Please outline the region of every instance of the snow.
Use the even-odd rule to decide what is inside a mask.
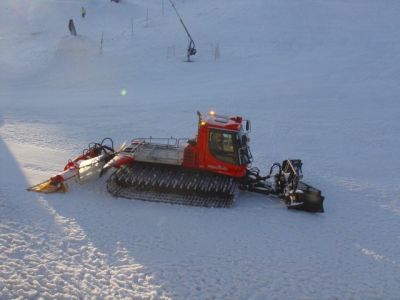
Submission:
[[[400,186],[398,150],[400,145],[400,106],[398,102],[400,73],[399,2],[390,0],[318,1],[261,0],[247,1],[176,0],[176,5],[195,41],[198,52],[191,63],[185,63],[186,36],[167,0],[163,17],[161,0],[123,0],[119,5],[106,0],[49,1],[3,0],[0,6],[0,299],[73,298],[200,299],[397,299],[400,294]],[[289,211],[276,199],[244,192],[231,210],[175,206],[114,198],[107,193],[103,178],[85,185],[71,184],[68,194],[47,195],[28,193],[25,188],[53,175],[90,142],[111,136],[117,145],[134,137],[191,137],[196,131],[196,109],[205,112],[211,109],[224,114],[240,114],[252,121],[251,146],[256,165],[265,171],[273,162],[289,158],[303,158],[305,180],[321,189],[326,198],[324,215]],[[79,36],[75,38],[68,35],[67,24],[73,17]],[[215,61],[212,50],[219,44],[220,58]],[[86,7],[86,19],[80,17],[80,6]],[[100,55],[100,40],[104,32],[103,51]],[[175,57],[167,51],[175,46]],[[150,22],[146,27],[147,8]]]

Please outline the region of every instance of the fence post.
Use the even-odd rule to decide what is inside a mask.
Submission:
[[[100,56],[102,54],[103,50],[103,44],[104,36],[104,32],[102,32],[100,46]]]

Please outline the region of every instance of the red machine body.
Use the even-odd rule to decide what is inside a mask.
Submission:
[[[242,177],[246,175],[247,166],[251,158],[245,159],[241,156],[241,149],[248,145],[241,145],[243,135],[248,140],[247,135],[244,130],[242,123],[243,121],[242,117],[236,116],[237,117],[220,116],[212,113],[204,118],[199,115],[199,120],[198,133],[196,139],[190,140],[184,151],[183,167],[205,170],[233,177]]]
[[[129,145],[125,147],[109,162],[104,167],[104,172],[111,167],[117,168],[137,162],[180,166],[186,168],[210,172],[237,178],[246,176],[248,164],[251,162],[251,157],[250,150],[247,144],[249,139],[247,134],[250,126],[248,121],[243,121],[242,117],[236,116],[231,117],[227,116],[217,115],[212,112],[205,117],[198,113],[198,131],[196,137],[192,139],[160,139],[154,138],[140,139],[134,139]],[[181,145],[180,140],[188,141],[185,145]]]

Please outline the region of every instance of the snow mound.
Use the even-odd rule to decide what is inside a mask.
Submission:
[[[76,36],[67,36],[61,39],[57,46],[55,53],[55,59],[58,61],[62,61],[68,63],[74,62],[81,63],[98,55],[100,50],[100,45],[89,38],[85,36],[80,35]]]
[[[99,82],[107,72],[107,63],[101,63],[100,43],[96,43],[91,39],[85,36],[79,35],[77,36],[66,36],[60,40],[56,47],[53,58],[43,73],[42,77],[38,79],[42,84],[51,86],[58,89],[65,89],[74,86],[89,86],[93,85],[93,82]]]

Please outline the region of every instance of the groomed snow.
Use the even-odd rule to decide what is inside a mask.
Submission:
[[[0,8],[0,299],[342,299],[398,299],[400,292],[400,162],[397,155],[400,147],[400,39],[400,2],[388,0],[319,1],[265,0],[244,1],[234,0],[177,0],[176,5],[193,36],[198,52],[193,63],[184,63],[187,38],[168,1],[156,0],[123,0],[118,4],[105,0],[40,0],[2,0]],[[175,206],[114,198],[107,193],[103,178],[85,185],[71,184],[69,193],[53,195],[29,193],[24,189],[53,175],[90,142],[109,136],[118,144],[139,136],[192,137],[196,129],[196,110],[207,112],[210,108],[224,114],[239,114],[252,120],[251,146],[256,165],[265,171],[273,162],[289,158],[303,158],[305,180],[321,189],[326,198],[324,215],[288,211],[281,202],[268,197],[243,192],[232,209],[215,209]],[[74,19],[79,37],[68,35],[67,24],[70,17]],[[221,56],[215,62],[213,51],[218,44]],[[86,7],[86,18],[80,18],[80,6]],[[104,38],[102,55],[99,47],[103,32]]]

